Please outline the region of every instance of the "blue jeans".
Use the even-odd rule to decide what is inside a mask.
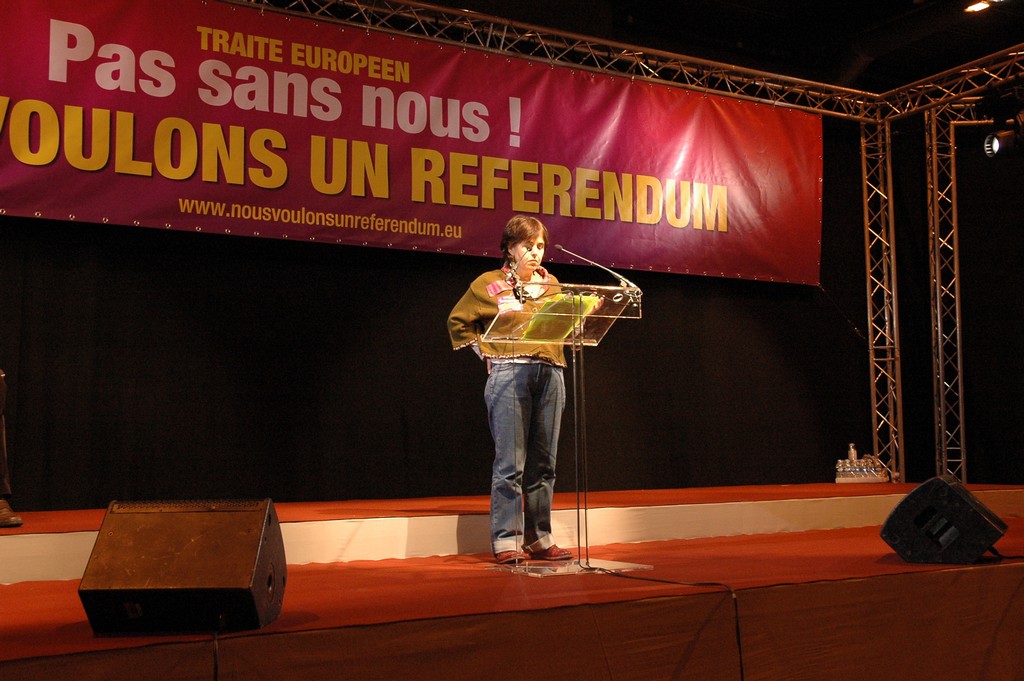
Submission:
[[[490,428],[495,446],[495,455],[492,471],[490,510],[491,545],[493,553],[524,548],[531,551],[544,550],[554,543],[551,537],[551,514],[558,441],[562,414],[565,406],[565,388],[562,368],[542,363],[493,363],[486,385],[485,392]]]

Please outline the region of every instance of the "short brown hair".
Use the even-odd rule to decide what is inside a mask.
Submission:
[[[549,234],[545,225],[537,218],[525,215],[515,215],[505,225],[500,244],[502,252],[507,261],[510,248],[520,242],[534,239],[541,234],[546,245],[549,239]]]

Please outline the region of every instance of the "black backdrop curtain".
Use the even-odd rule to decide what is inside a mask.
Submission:
[[[9,374],[8,433],[16,506],[20,510],[104,507],[110,500],[258,497],[287,501],[487,494],[491,453],[482,397],[484,366],[468,351],[452,353],[445,329],[446,314],[474,276],[497,262],[481,258],[44,220],[1,217],[0,227],[0,366]],[[821,287],[636,272],[627,273],[644,291],[642,321],[619,321],[600,347],[586,350],[590,490],[830,481],[849,441],[871,450],[871,413],[857,126],[826,120],[825,192]],[[922,480],[934,474],[930,389],[930,346],[912,329],[916,375],[903,379],[915,401],[908,430],[908,480]],[[978,434],[979,448],[992,460],[973,468],[992,482],[1024,482],[1020,459],[1010,460]],[[572,411],[566,413],[558,490],[574,489]],[[906,287],[911,298],[927,297],[927,266],[911,242]],[[564,282],[613,283],[597,269],[552,264],[552,269]],[[981,424],[991,412],[984,402],[1015,396],[1020,384],[1004,379],[1004,392],[974,394]],[[926,227],[912,213],[900,228],[927,238]],[[1000,237],[1019,245],[1020,212]],[[496,244],[506,216],[480,215],[493,223]],[[998,302],[973,313],[982,327]],[[1014,292],[1000,283],[1005,298],[1020,308]],[[558,220],[548,220],[555,241]]]

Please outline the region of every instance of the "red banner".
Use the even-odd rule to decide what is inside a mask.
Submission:
[[[496,255],[501,227],[513,213],[535,214],[548,225],[554,242],[613,267],[818,284],[821,216],[821,119],[816,115],[438,43],[215,2],[136,0],[9,0],[0,4],[0,40],[6,49],[0,70],[0,209],[13,215],[477,255]],[[568,262],[566,254],[550,250],[548,260]]]

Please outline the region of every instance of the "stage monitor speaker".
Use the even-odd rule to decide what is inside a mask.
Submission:
[[[257,629],[273,621],[281,611],[287,574],[285,553],[280,525],[271,499],[257,500],[126,502],[113,501],[109,505],[79,587],[80,598],[94,633],[173,633]]]
[[[930,479],[913,490],[892,510],[881,530],[881,537],[906,562],[965,564],[977,562],[1007,530],[1007,525],[979,501],[954,476],[946,475]]]

